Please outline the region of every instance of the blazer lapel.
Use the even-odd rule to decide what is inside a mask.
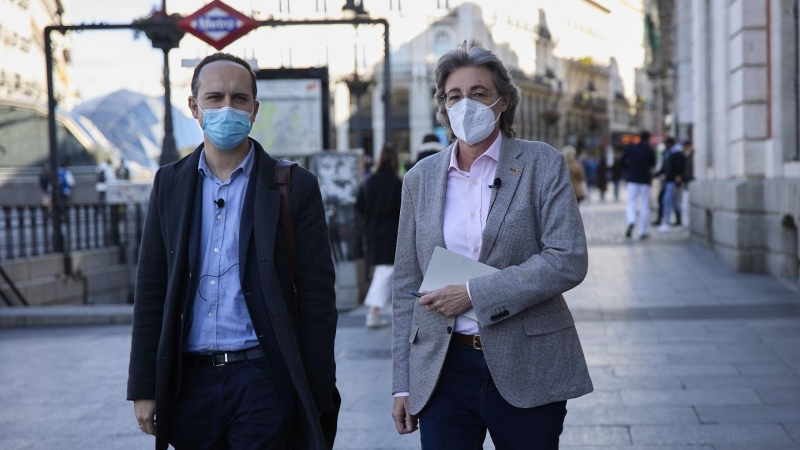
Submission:
[[[170,239],[176,239],[177,248],[176,250],[188,255],[189,270],[194,272],[199,252],[199,227],[188,225],[200,223],[202,211],[202,191],[198,191],[197,187],[199,178],[198,167],[202,144],[192,154],[181,169],[170,179],[165,181],[164,190],[170,194],[165,197],[166,201],[165,211],[174,212],[174,215],[168,226],[170,230]]]
[[[280,212],[280,194],[275,187],[274,180],[275,161],[265,153],[261,146],[255,143],[255,152],[260,152],[259,157],[257,176],[255,187],[255,196],[253,204],[253,216],[254,222],[255,240],[258,262],[268,260],[273,263],[273,258],[277,228]],[[268,303],[272,300],[265,296]]]
[[[255,205],[254,201],[259,171],[259,165],[261,158],[260,152],[254,145],[254,159],[253,166],[249,175],[241,216],[238,247],[239,263],[240,281],[243,283],[245,279],[245,272],[246,266],[248,245],[254,228],[254,215]]]
[[[500,187],[493,190],[490,208],[482,237],[482,243],[479,261],[485,262],[493,247],[504,219],[525,169],[525,162],[519,159],[521,152],[514,139],[503,137],[495,178],[501,179]]]
[[[438,161],[435,169],[431,175],[425,178],[426,185],[426,195],[423,196],[424,199],[431,202],[431,210],[437,212],[431,216],[432,221],[430,229],[438,230],[432,246],[445,247],[443,223],[444,219],[448,171],[454,144],[452,144],[449,148],[444,151],[445,155]],[[433,247],[430,253],[432,256]]]

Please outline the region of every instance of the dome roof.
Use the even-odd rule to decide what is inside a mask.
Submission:
[[[147,167],[157,168],[160,155],[164,132],[163,118],[164,114],[163,97],[152,97],[127,90],[120,90],[103,96],[84,101],[70,113],[90,120],[105,137],[119,149],[125,158]],[[193,149],[203,141],[203,134],[196,121],[192,118],[188,117],[176,108],[172,107],[174,137],[179,153]]]

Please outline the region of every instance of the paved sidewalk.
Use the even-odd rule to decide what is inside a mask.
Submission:
[[[585,282],[565,295],[573,311],[596,391],[569,403],[561,449],[570,450],[800,450],[800,290],[768,276],[734,273],[709,251],[688,241],[688,232],[680,230],[641,241],[624,239],[624,203],[594,202],[581,206],[590,243],[590,268]],[[130,404],[124,400],[131,325],[113,325],[0,329],[0,405],[0,448],[5,450],[54,449],[129,449],[152,448],[152,440],[138,431]],[[336,449],[419,449],[419,435],[398,436],[391,421],[391,368],[390,329],[371,330],[363,327],[364,308],[341,314],[337,339],[338,383],[344,397]],[[485,448],[494,448],[488,439]]]

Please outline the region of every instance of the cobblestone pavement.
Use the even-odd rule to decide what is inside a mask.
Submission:
[[[590,268],[585,282],[565,295],[573,311],[595,387],[594,393],[569,402],[561,449],[572,450],[800,450],[800,289],[767,276],[735,273],[704,248],[691,243],[684,229],[642,241],[624,239],[624,204],[594,201],[581,206],[590,245]],[[0,448],[5,450],[52,449],[129,449],[152,448],[152,439],[138,432],[131,405],[124,400],[130,325],[46,328],[0,329]],[[336,449],[418,449],[419,435],[398,436],[390,419],[391,381],[390,329],[370,330],[363,327],[363,308],[341,314],[337,339],[338,383],[344,397]],[[489,437],[484,448],[494,448]]]

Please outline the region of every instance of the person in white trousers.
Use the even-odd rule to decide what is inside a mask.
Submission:
[[[644,131],[639,135],[639,142],[626,147],[621,158],[621,164],[625,174],[628,198],[626,219],[627,223],[626,237],[631,238],[636,221],[637,203],[639,211],[639,223],[638,238],[647,239],[647,233],[649,210],[650,186],[652,179],[652,172],[656,162],[655,150],[649,144],[650,132]]]
[[[374,266],[373,279],[365,299],[365,305],[370,306],[366,317],[366,327],[378,328],[388,325],[389,321],[379,315],[379,311],[392,299],[392,286],[401,200],[402,182],[398,175],[398,153],[391,144],[385,144],[381,152],[376,170],[362,185],[357,198],[356,209],[364,219],[367,252],[366,257],[368,265]]]
[[[389,321],[379,315],[379,311],[391,301],[392,293],[392,285],[394,269],[394,265],[376,265],[374,269],[372,281],[363,304],[370,307],[366,317],[366,326],[372,328],[378,328],[388,325]]]

